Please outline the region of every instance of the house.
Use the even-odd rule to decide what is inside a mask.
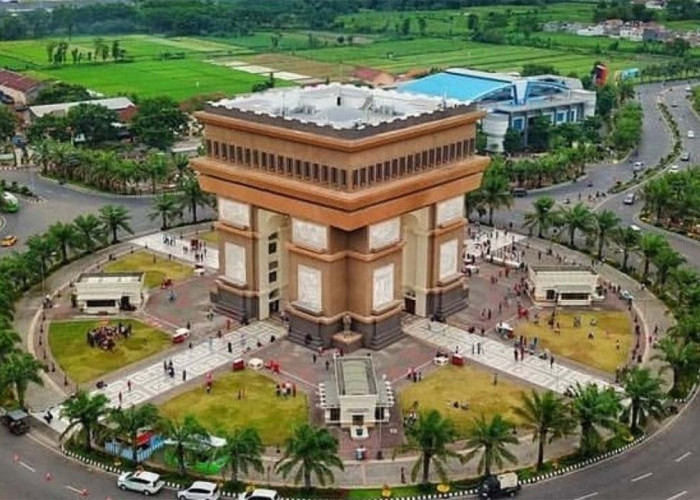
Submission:
[[[394,76],[389,73],[377,69],[362,67],[357,67],[352,73],[352,77],[374,87],[381,87],[394,84],[396,80]]]
[[[626,25],[621,27],[619,31],[619,38],[637,42],[643,41],[643,34],[644,30],[642,27],[634,25]]]
[[[545,304],[567,306],[589,306],[594,301],[603,299],[599,292],[597,272],[590,268],[575,266],[531,266],[528,270],[528,289],[533,301],[538,304]]]
[[[0,69],[0,93],[10,97],[14,102],[14,104],[25,105],[35,99],[39,92],[42,86],[42,82],[19,73],[7,70]]]
[[[117,314],[123,310],[129,311],[143,304],[144,277],[145,273],[136,272],[132,273],[83,273],[74,285],[73,303],[85,314]]]
[[[57,116],[65,116],[68,112],[70,108],[83,104],[92,104],[102,106],[117,112],[120,122],[125,123],[130,121],[133,117],[137,110],[136,106],[131,100],[126,97],[109,98],[65,103],[30,106],[30,121],[49,114]]]
[[[575,33],[580,36],[586,36],[590,37],[595,36],[605,36],[605,31],[603,25],[595,25],[593,26],[589,26],[584,28],[578,29]]]
[[[550,120],[552,124],[573,123],[580,122],[595,113],[596,92],[584,90],[579,79],[552,75],[543,75],[523,77],[500,73],[491,73],[459,68],[451,68],[442,72],[398,84],[398,91],[407,93],[422,94],[476,104],[477,108],[487,111],[487,115],[482,120],[482,129],[487,136],[487,151],[503,152],[503,144],[507,130],[511,128],[522,132],[527,141],[527,130],[535,118],[543,115]]]

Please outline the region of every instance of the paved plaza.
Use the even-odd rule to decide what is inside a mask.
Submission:
[[[465,254],[479,257],[489,255],[497,259],[503,259],[510,262],[519,263],[521,260],[519,252],[514,250],[514,245],[526,239],[523,235],[502,230],[488,228],[488,230],[483,231],[479,228],[469,228],[468,237],[465,241]]]
[[[594,383],[602,387],[608,387],[609,383],[601,379],[562,365],[555,361],[550,367],[550,362],[531,355],[526,355],[524,361],[515,361],[512,346],[477,334],[472,334],[450,325],[432,322],[424,318],[405,327],[406,333],[431,344],[446,352],[453,352],[458,351],[464,358],[546,389],[563,394],[569,387],[579,383],[583,385],[590,383]]]
[[[190,247],[191,238],[181,238],[174,233],[166,232],[159,232],[136,238],[130,241],[130,243],[167,255],[171,255],[179,260],[185,261],[194,265],[201,264],[210,269],[219,270],[219,253],[216,246],[204,242],[203,261],[198,263],[195,259],[195,252]],[[166,244],[166,236],[173,239],[171,244]]]

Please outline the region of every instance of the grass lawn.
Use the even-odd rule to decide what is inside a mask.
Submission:
[[[91,348],[86,342],[86,332],[103,323],[103,320],[85,321],[71,321],[51,322],[49,326],[49,344],[52,353],[58,364],[74,382],[83,383],[96,379],[101,376],[147,357],[171,345],[170,336],[158,329],[144,324],[138,321],[128,319],[120,321],[124,324],[131,324],[133,329],[130,338],[118,340],[114,350],[110,352],[97,348]],[[116,324],[119,320],[110,320],[110,324]]]
[[[512,413],[512,407],[519,405],[521,392],[530,390],[529,386],[521,385],[503,376],[499,376],[498,384],[493,386],[493,371],[469,364],[461,367],[451,365],[439,368],[418,383],[409,385],[399,393],[403,413],[409,412],[413,407],[414,402],[418,402],[418,412],[434,409],[453,420],[460,434],[464,434],[471,424],[473,419],[483,414],[488,418],[498,413],[517,425],[522,422]],[[470,409],[453,408],[452,402],[468,403]]]
[[[189,266],[176,261],[172,261],[147,251],[143,250],[119,258],[115,261],[109,263],[104,266],[104,272],[146,272],[145,282],[146,288],[152,288],[159,287],[166,277],[176,281],[189,277],[193,274],[193,268]]]
[[[203,240],[210,244],[217,245],[219,241],[219,236],[218,232],[214,230],[215,231],[209,231],[198,234],[197,237],[198,239]]]
[[[624,364],[633,340],[633,326],[630,318],[625,312],[617,311],[583,311],[568,310],[558,313],[558,320],[560,324],[561,333],[557,334],[545,323],[552,311],[540,313],[540,326],[532,323],[520,323],[515,328],[516,335],[524,335],[529,338],[538,337],[542,347],[548,349],[553,353],[612,374],[617,367]],[[580,328],[573,328],[573,319],[576,315],[581,316],[582,322]],[[599,322],[596,326],[590,326],[590,321],[594,318]],[[588,339],[588,335],[591,330],[594,334],[594,339]],[[620,348],[616,350],[616,343],[619,339]]]
[[[181,418],[188,414],[194,415],[212,433],[220,435],[233,429],[251,426],[257,429],[264,444],[269,445],[282,444],[295,426],[308,420],[306,395],[298,392],[296,398],[279,398],[275,396],[275,381],[251,370],[246,370],[227,374],[215,378],[211,394],[206,394],[203,384],[172,399],[160,407],[161,414],[170,418],[177,417]],[[246,398],[242,400],[237,399],[238,389],[246,390]]]

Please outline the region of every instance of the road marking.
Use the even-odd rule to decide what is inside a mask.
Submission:
[[[26,463],[22,461],[19,461],[19,465],[32,472],[36,472],[36,469],[32,467]]]
[[[65,488],[73,492],[80,494],[82,494],[82,490],[76,488],[69,485],[66,485]]]
[[[693,453],[689,451],[675,459],[674,462],[679,463]]]
[[[594,492],[577,498],[573,500],[585,500],[596,496],[600,493],[596,492]],[[669,500],[671,500],[670,498]]]
[[[647,478],[653,474],[654,473],[650,472],[639,476],[632,479],[631,478],[631,482],[636,482],[644,479]]]
[[[667,498],[666,500],[676,500],[687,494],[687,491],[685,490],[677,494]]]

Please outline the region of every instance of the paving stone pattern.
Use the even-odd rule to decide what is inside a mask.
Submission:
[[[454,352],[458,347],[460,353],[466,360],[470,360],[541,387],[563,394],[567,388],[578,383],[585,385],[593,382],[601,387],[609,387],[609,383],[601,379],[562,365],[556,362],[550,368],[550,362],[531,355],[526,354],[523,361],[515,361],[512,345],[507,344],[465,331],[450,325],[437,323],[432,323],[425,319],[414,323],[403,328],[406,333],[436,346],[447,352]],[[482,348],[482,353],[477,355],[479,342]]]
[[[181,239],[170,233],[159,232],[134,239],[129,242],[160,253],[173,255],[174,258],[185,261],[192,264],[202,264],[207,268],[218,270],[219,266],[219,258],[217,246],[210,243],[206,243],[206,254],[203,262],[195,262],[194,256],[195,254],[190,247],[190,239]],[[176,239],[173,245],[167,245],[163,239],[166,234]],[[186,253],[183,248],[187,248]]]

